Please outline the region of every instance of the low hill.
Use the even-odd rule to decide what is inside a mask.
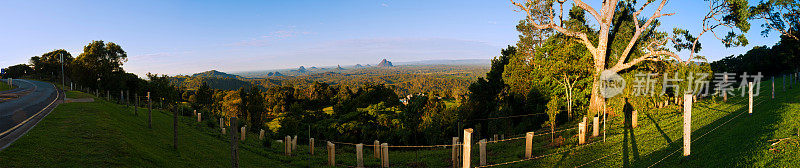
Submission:
[[[204,72],[200,73],[197,73],[190,76],[195,77],[213,78],[237,78],[240,76],[234,75],[233,75],[222,72],[215,70],[212,70]]]

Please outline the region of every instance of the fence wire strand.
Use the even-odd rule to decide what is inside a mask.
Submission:
[[[533,160],[550,156],[579,149],[596,143],[599,142],[603,142],[598,140],[587,144],[577,146],[573,148],[561,151],[543,155],[541,155],[525,159],[518,160],[489,165],[482,166],[478,166],[479,168],[484,167],[491,167],[505,165],[517,163],[526,161]]]
[[[691,141],[691,143],[692,143],[700,139],[706,135],[714,131],[724,125],[737,118],[748,111],[742,111],[742,112],[723,123],[717,126],[711,130],[703,134],[699,137]],[[647,167],[650,168],[665,160],[679,151],[684,148],[681,145],[681,147],[671,153],[658,161]],[[762,101],[760,101],[756,104],[753,105],[753,107],[767,101],[762,99]],[[677,141],[673,141],[673,143],[675,142],[679,142]]]

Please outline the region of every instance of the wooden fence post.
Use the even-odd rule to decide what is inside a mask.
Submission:
[[[383,143],[381,144],[382,152],[382,161],[383,165],[382,167],[388,168],[390,164],[389,165],[388,148],[388,143]]]
[[[753,112],[753,82],[748,82],[748,88],[749,88],[748,92],[749,102],[749,106],[748,111],[751,116]]]
[[[226,133],[224,125],[224,121],[223,117],[220,117],[219,120],[219,128],[221,129],[221,133],[223,134],[227,134]]]
[[[375,140],[373,144],[374,150],[373,148],[374,152],[374,157],[376,158],[380,158],[380,141],[376,140]]]
[[[586,131],[585,122],[582,122],[578,124],[578,144],[584,144],[585,142],[585,137]]]
[[[314,138],[310,138],[309,141],[310,154],[313,156],[314,154],[315,143],[314,142]]]
[[[452,147],[451,158],[452,164],[454,168],[458,167],[459,159],[459,154],[458,156],[459,150],[457,149],[461,148],[458,146],[459,137],[453,137],[452,140]]]
[[[231,138],[231,143],[232,167],[238,167],[238,146],[237,142],[236,133],[235,127],[237,127],[237,118],[235,117],[231,117],[230,119],[232,131]]]
[[[684,97],[684,106],[683,127],[683,133],[684,131],[683,138],[683,154],[684,156],[688,156],[690,155],[691,141],[691,112],[692,108],[691,95],[689,94],[685,94]]]
[[[727,102],[727,91],[722,90],[724,91],[722,91],[723,97],[723,101]],[[727,85],[728,81],[728,77],[727,73],[724,73],[723,83],[726,83]]]
[[[535,133],[533,132],[527,132],[526,135],[526,139],[525,154],[525,158],[531,158],[532,156],[532,155],[533,137]]]
[[[197,113],[197,122],[201,122],[202,120],[202,113]]]
[[[498,140],[498,134],[493,134],[493,139],[491,139],[495,141]]]
[[[151,92],[147,92],[148,108],[148,128],[152,129],[152,103],[150,93]]]
[[[596,114],[593,118],[593,123],[592,127],[593,131],[592,133],[592,137],[596,137],[599,136],[599,127],[600,129],[599,116],[597,115]]]
[[[632,128],[634,128],[638,127],[638,110],[633,110],[632,113]]]
[[[290,156],[291,154],[291,137],[288,135],[287,135],[284,140],[284,145],[285,155]]]
[[[259,134],[259,140],[263,140],[264,139],[264,135],[265,131],[264,129],[260,129]]]
[[[139,101],[138,93],[135,93],[135,98],[134,111],[134,115],[138,116],[137,108],[139,104],[138,105]]]
[[[363,144],[357,144],[356,147],[357,166],[357,168],[362,168],[364,167],[363,158]]]
[[[584,116],[582,122],[583,123],[584,123],[584,136],[587,134],[588,134],[588,125],[589,127],[588,117]]]
[[[296,151],[297,149],[297,135],[295,135],[292,140],[292,151]]]
[[[771,87],[772,85],[771,90],[772,90],[771,94],[771,98],[774,99],[775,97],[775,80],[773,75],[771,78]]]
[[[241,134],[240,138],[242,138],[239,140],[244,141],[246,138],[246,126],[244,126],[240,128],[240,132]]]
[[[173,137],[174,137],[173,148],[177,150],[178,134],[178,114],[177,110],[173,110],[173,128],[174,132]]]
[[[486,143],[487,143],[486,139],[483,139],[479,141],[479,148],[480,154],[479,152],[480,161],[479,159],[480,166],[485,166],[486,164]]]
[[[462,168],[470,168],[471,160],[470,158],[471,154],[471,135],[473,131],[473,129],[469,128],[468,129],[464,129],[463,139],[463,144],[462,153],[463,151],[462,158]]]
[[[328,156],[328,160],[329,166],[334,166],[336,165],[335,160],[335,145],[329,141],[327,142]]]

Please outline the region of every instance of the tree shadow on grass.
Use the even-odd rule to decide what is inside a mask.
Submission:
[[[768,127],[776,123],[781,120],[781,116],[768,114],[768,112],[774,112],[774,110],[760,110],[765,113],[755,115],[742,114],[747,112],[746,100],[745,105],[729,112],[724,110],[709,108],[702,106],[694,106],[693,114],[698,115],[702,113],[724,112],[728,113],[712,122],[692,132],[692,143],[690,156],[686,157],[682,156],[682,137],[679,143],[671,143],[667,146],[651,153],[645,156],[640,160],[633,162],[630,166],[637,167],[648,167],[657,162],[656,167],[739,167],[748,165],[752,165],[757,161],[749,158],[762,148],[757,144],[762,142],[761,137],[770,137],[774,132]],[[771,101],[769,98],[764,96],[754,102],[765,101]],[[774,108],[763,105],[755,107],[760,109]],[[695,118],[693,122],[704,120],[706,118]],[[701,135],[709,133],[700,139]]]
[[[623,167],[631,167],[630,155],[634,155],[633,156],[634,161],[639,160],[640,156],[639,149],[636,140],[636,136],[633,129],[632,125],[633,113],[633,108],[627,98],[625,98],[625,104],[623,107],[624,120],[623,135],[623,142],[622,146],[623,154],[622,152]]]
[[[647,118],[651,121],[656,128],[664,139],[668,142],[666,143],[672,143],[672,141],[670,137],[664,132],[660,125],[648,112],[644,111],[643,112]]]

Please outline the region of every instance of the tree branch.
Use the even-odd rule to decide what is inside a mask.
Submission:
[[[618,60],[617,64],[615,65],[620,65],[624,63],[626,60],[636,42],[638,41],[639,37],[643,31],[647,29],[654,20],[663,16],[669,16],[675,14],[673,13],[665,14],[661,14],[661,12],[660,12],[663,8],[667,1],[668,0],[662,0],[660,4],[651,17],[640,27],[638,25],[638,14],[642,11],[640,10],[634,13],[634,18],[633,16],[634,22],[636,25],[635,32],[633,36],[630,40],[623,53]],[[642,8],[648,4],[650,3],[646,3]]]
[[[540,24],[535,21],[532,16],[531,9],[522,4],[518,3],[513,0],[510,0],[512,3],[526,13],[526,20],[537,29],[553,29],[569,37],[578,38],[578,42],[583,44],[594,54],[597,49],[589,40],[587,34],[575,31],[571,31],[567,29],[557,25],[552,21],[553,19],[552,15],[550,16],[551,22],[546,24]],[[527,0],[528,3],[534,3],[530,0]]]
[[[674,53],[669,51],[664,50],[660,50],[660,51],[651,52],[630,61],[630,62],[619,65],[616,65],[608,70],[614,72],[618,72],[625,69],[629,68],[641,62],[646,60],[653,61],[659,61],[658,56],[666,55],[667,56],[675,58],[680,62],[682,62],[677,54]]]

